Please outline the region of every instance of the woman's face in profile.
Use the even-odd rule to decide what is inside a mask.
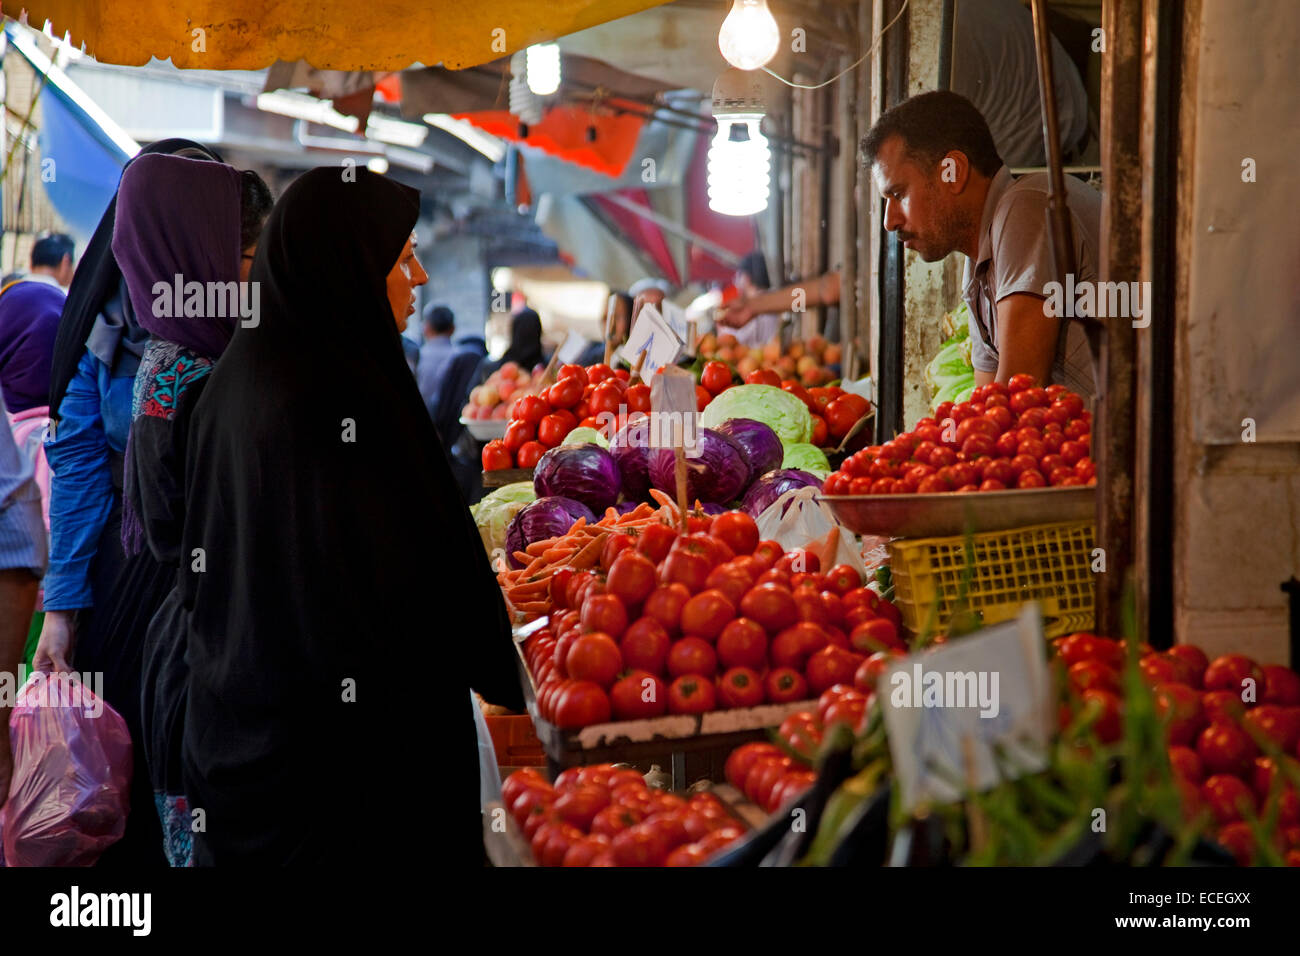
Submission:
[[[397,260],[386,279],[387,295],[399,333],[405,330],[408,318],[415,310],[415,288],[426,283],[429,278],[415,254],[416,238],[413,232],[408,238]]]

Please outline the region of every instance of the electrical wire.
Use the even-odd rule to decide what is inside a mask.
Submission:
[[[788,86],[805,90],[817,90],[831,84],[856,68],[875,53],[884,35],[898,20],[907,9],[910,0],[904,0],[897,14],[876,36],[871,46],[859,59],[831,78],[821,83],[813,85],[807,85],[788,80],[766,67],[762,67],[763,71]]]

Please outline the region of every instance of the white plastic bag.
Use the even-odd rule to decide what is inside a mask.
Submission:
[[[821,550],[833,530],[838,529],[838,540],[833,559],[822,563],[823,572],[838,564],[848,564],[857,570],[865,581],[868,577],[856,537],[853,532],[839,524],[829,505],[816,499],[821,490],[812,486],[804,486],[784,493],[758,516],[757,521],[760,539],[777,541],[787,551],[794,549]]]

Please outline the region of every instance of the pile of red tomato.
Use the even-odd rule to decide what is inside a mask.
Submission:
[[[759,384],[778,387],[800,399],[809,409],[813,424],[812,444],[823,447],[838,443],[872,407],[866,398],[834,386],[804,388],[796,379],[782,380],[773,369],[764,368],[750,372],[744,379],[744,384]],[[701,375],[701,387],[714,397],[733,385],[731,369],[722,362],[712,361],[704,364]]]
[[[753,517],[735,510],[715,516],[694,516],[686,534],[664,524],[647,525],[638,535],[612,534],[605,543],[598,570],[561,569],[551,576],[550,595],[554,609],[549,625],[524,641],[524,654],[536,684],[539,715],[563,729],[593,724],[806,700],[837,684],[850,683],[877,650],[904,651],[898,608],[865,587],[856,569],[841,564],[822,574],[816,554],[800,550],[785,553],[777,542],[760,541]]]
[[[1152,687],[1158,712],[1165,722],[1170,762],[1184,799],[1184,809],[1190,819],[1206,809],[1218,826],[1217,839],[1244,864],[1249,863],[1256,846],[1246,815],[1261,816],[1276,782],[1280,847],[1290,865],[1300,865],[1300,795],[1278,764],[1300,771],[1300,675],[1280,665],[1261,666],[1242,654],[1227,654],[1210,661],[1200,648],[1185,644],[1157,653],[1144,646],[1138,663],[1144,679]],[[1065,667],[1070,689],[1098,712],[1093,731],[1104,744],[1118,740],[1122,731],[1121,671],[1125,654],[1124,643],[1080,632],[1054,641],[1056,654]],[[1270,747],[1279,752],[1275,758],[1264,753]],[[1070,714],[1063,708],[1062,724]]]
[[[1016,374],[1006,384],[992,383],[976,387],[967,402],[940,404],[933,417],[922,418],[913,429],[884,444],[865,448],[851,456],[825,481],[824,492],[829,495],[968,492],[1095,484],[1095,465],[1091,457],[1090,416],[1080,396],[1057,384],[1040,389],[1029,374]]]
[[[627,369],[614,370],[604,363],[588,367],[573,364],[562,366],[554,383],[537,395],[524,395],[514,401],[505,437],[488,442],[482,451],[482,464],[485,471],[513,468],[533,468],[546,451],[561,444],[574,427],[590,427],[600,430],[611,421],[605,414],[615,416],[620,428],[629,413],[636,411],[650,412],[650,386],[643,383],[629,385],[630,374]],[[612,430],[604,427],[607,437]]]
[[[649,789],[639,771],[606,764],[564,770],[552,785],[535,769],[515,771],[503,784],[503,802],[531,844],[534,859],[539,865],[572,867],[601,866],[649,867],[697,865],[744,834],[745,829],[712,793],[698,793],[688,798]]]
[[[835,685],[824,692],[818,700],[816,711],[800,711],[788,716],[779,727],[777,735],[786,746],[784,750],[772,743],[758,742],[741,745],[730,754],[725,765],[725,778],[751,801],[769,813],[774,813],[803,794],[817,779],[812,767],[825,734],[838,724],[843,724],[858,734],[867,722],[867,711],[874,694],[874,683],[877,674],[866,677],[867,689],[858,681],[855,686]]]

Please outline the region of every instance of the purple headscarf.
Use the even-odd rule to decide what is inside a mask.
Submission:
[[[112,251],[124,276],[138,323],[155,337],[177,343],[209,358],[217,358],[229,343],[239,316],[184,316],[184,287],[192,283],[238,282],[240,259],[240,173],[230,165],[163,154],[139,155],[125,170],[118,192]],[[166,283],[170,309],[156,307],[155,284]],[[182,297],[176,302],[176,282],[182,282]]]

